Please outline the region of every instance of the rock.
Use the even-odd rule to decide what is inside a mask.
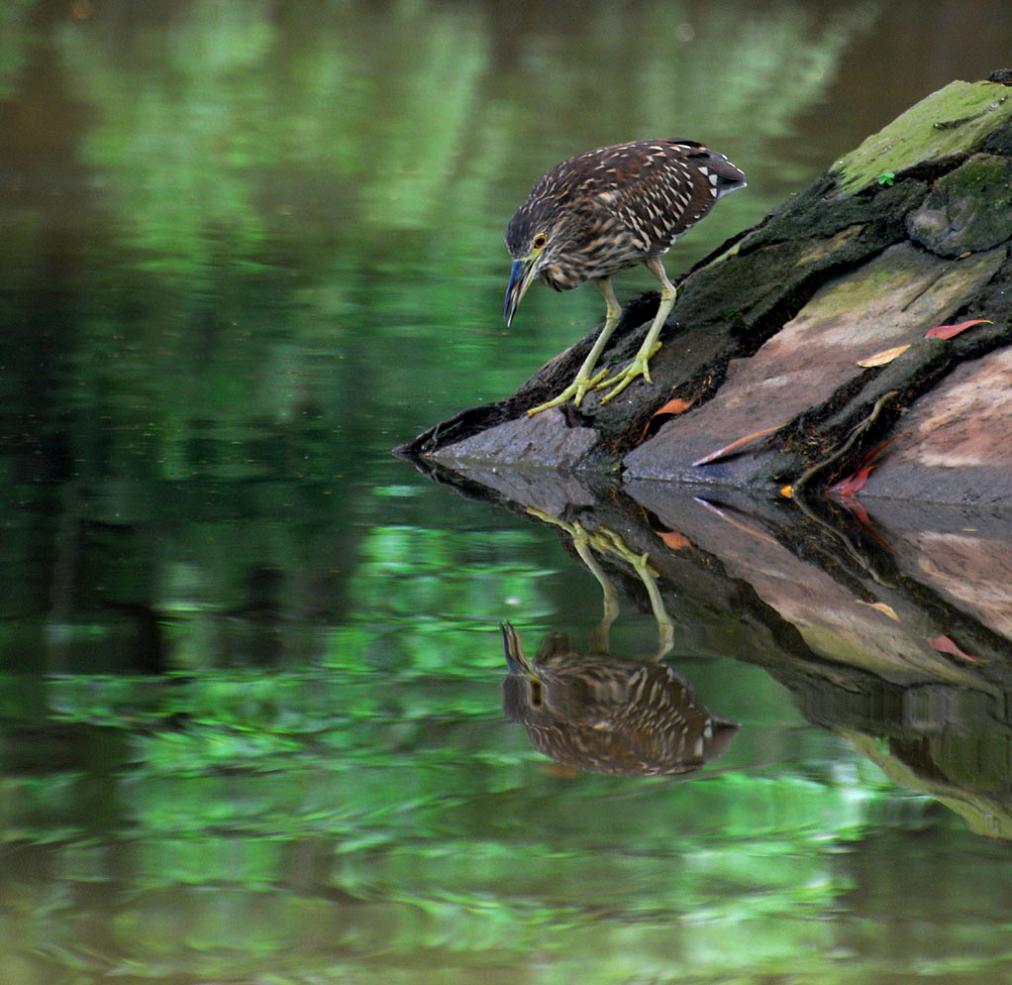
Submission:
[[[969,502],[1007,502],[1000,478],[1012,425],[1012,406],[1005,400],[972,401],[971,391],[1001,393],[1008,383],[1003,354],[1012,341],[1012,91],[999,72],[986,82],[956,82],[927,97],[833,165],[826,174],[751,230],[734,238],[686,274],[651,368],[654,384],[639,381],[604,407],[592,391],[579,409],[571,406],[527,419],[526,410],[556,393],[575,373],[601,326],[552,360],[510,397],[493,405],[470,409],[429,430],[398,450],[453,466],[517,465],[669,480],[754,488],[771,494],[788,485],[796,496],[832,484],[855,471],[873,453],[880,468],[868,486],[869,493]],[[629,304],[602,361],[614,368],[627,360],[640,342],[656,308],[656,294]],[[978,318],[989,321],[946,343],[924,336],[935,325]],[[692,464],[712,452],[766,428],[771,431],[722,461],[702,466]],[[692,409],[647,428],[656,410],[674,397]],[[975,465],[957,468],[937,464],[971,440]],[[858,360],[901,346],[906,348],[896,359],[871,368],[858,366]],[[910,421],[916,431],[876,452]]]

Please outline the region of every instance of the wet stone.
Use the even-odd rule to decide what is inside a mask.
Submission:
[[[557,407],[531,417],[524,416],[508,421],[433,453],[432,458],[446,465],[460,464],[494,463],[504,465],[536,465],[542,468],[566,469],[575,468],[599,440],[598,432],[591,428],[568,426],[564,415]]]
[[[1012,507],[1012,349],[1003,349],[957,367],[944,381],[914,404],[878,469],[873,472],[861,498],[880,496],[944,502]]]
[[[824,286],[801,312],[750,358],[731,361],[724,384],[713,400],[663,426],[656,436],[628,455],[625,461],[631,478],[676,478],[685,481],[745,484],[756,469],[755,454],[745,454],[726,462],[698,468],[692,462],[744,436],[766,428],[782,426],[801,413],[828,400],[838,389],[866,372],[857,362],[877,352],[919,339],[925,331],[957,310],[972,291],[992,276],[1004,257],[1000,250],[974,257],[955,265],[905,243],[890,248],[874,260]]]

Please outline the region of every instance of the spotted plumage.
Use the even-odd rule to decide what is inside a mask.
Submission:
[[[599,773],[633,775],[661,775],[691,772],[724,752],[738,725],[711,714],[696,698],[684,678],[665,663],[637,663],[601,654],[584,655],[573,651],[564,634],[548,634],[532,662],[524,654],[516,631],[508,622],[501,627],[509,673],[503,683],[503,705],[507,718],[523,724],[537,749],[564,765]]]
[[[548,259],[539,272],[543,281],[557,290],[573,288],[587,280],[603,278],[652,256],[662,256],[680,236],[708,213],[717,198],[746,184],[743,173],[723,156],[694,141],[674,138],[668,140],[640,141],[606,147],[570,158],[544,173],[509,221],[505,240],[514,259],[527,255],[532,238],[539,233],[549,234]]]
[[[600,351],[617,324],[619,311],[610,283],[611,276],[622,269],[644,262],[661,281],[661,309],[632,367],[603,385],[619,384],[606,399],[616,395],[639,375],[649,380],[647,364],[655,349],[660,329],[674,301],[675,292],[659,260],[682,234],[707,215],[719,197],[746,186],[745,175],[724,156],[692,140],[674,138],[638,141],[605,147],[573,157],[546,171],[510,219],[506,231],[506,244],[514,263],[503,312],[509,324],[528,286],[536,277],[557,291],[572,289],[589,280],[598,283],[608,305],[608,318],[597,345],[570,388],[554,400],[533,410],[531,414],[574,397],[577,404],[591,386],[599,383],[602,374],[590,379]]]

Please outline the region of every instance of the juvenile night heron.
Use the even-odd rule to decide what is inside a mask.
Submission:
[[[667,775],[691,772],[724,753],[739,726],[712,714],[697,699],[685,679],[663,662],[632,662],[600,653],[582,654],[573,650],[565,634],[548,634],[533,660],[525,655],[516,629],[507,622],[501,625],[508,674],[503,683],[503,708],[508,719],[523,724],[537,749],[565,766],[610,775]]]
[[[717,199],[746,185],[745,174],[718,153],[697,142],[680,138],[635,141],[597,149],[568,159],[546,172],[511,218],[506,229],[506,243],[513,260],[503,313],[509,326],[528,287],[538,277],[558,291],[571,289],[590,279],[596,283],[606,302],[606,323],[572,383],[555,398],[527,412],[531,415],[571,400],[578,405],[591,388],[610,388],[602,403],[614,398],[640,376],[650,383],[649,360],[660,347],[658,337],[674,303],[677,290],[667,277],[661,258],[677,239],[708,213]],[[608,370],[593,371],[622,314],[610,280],[617,271],[643,263],[660,281],[660,305],[649,331],[630,365],[608,380]]]

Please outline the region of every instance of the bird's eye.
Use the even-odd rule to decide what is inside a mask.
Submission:
[[[544,247],[547,241],[547,236],[544,234],[539,234],[534,237],[533,243],[533,247],[536,249],[540,249]]]

